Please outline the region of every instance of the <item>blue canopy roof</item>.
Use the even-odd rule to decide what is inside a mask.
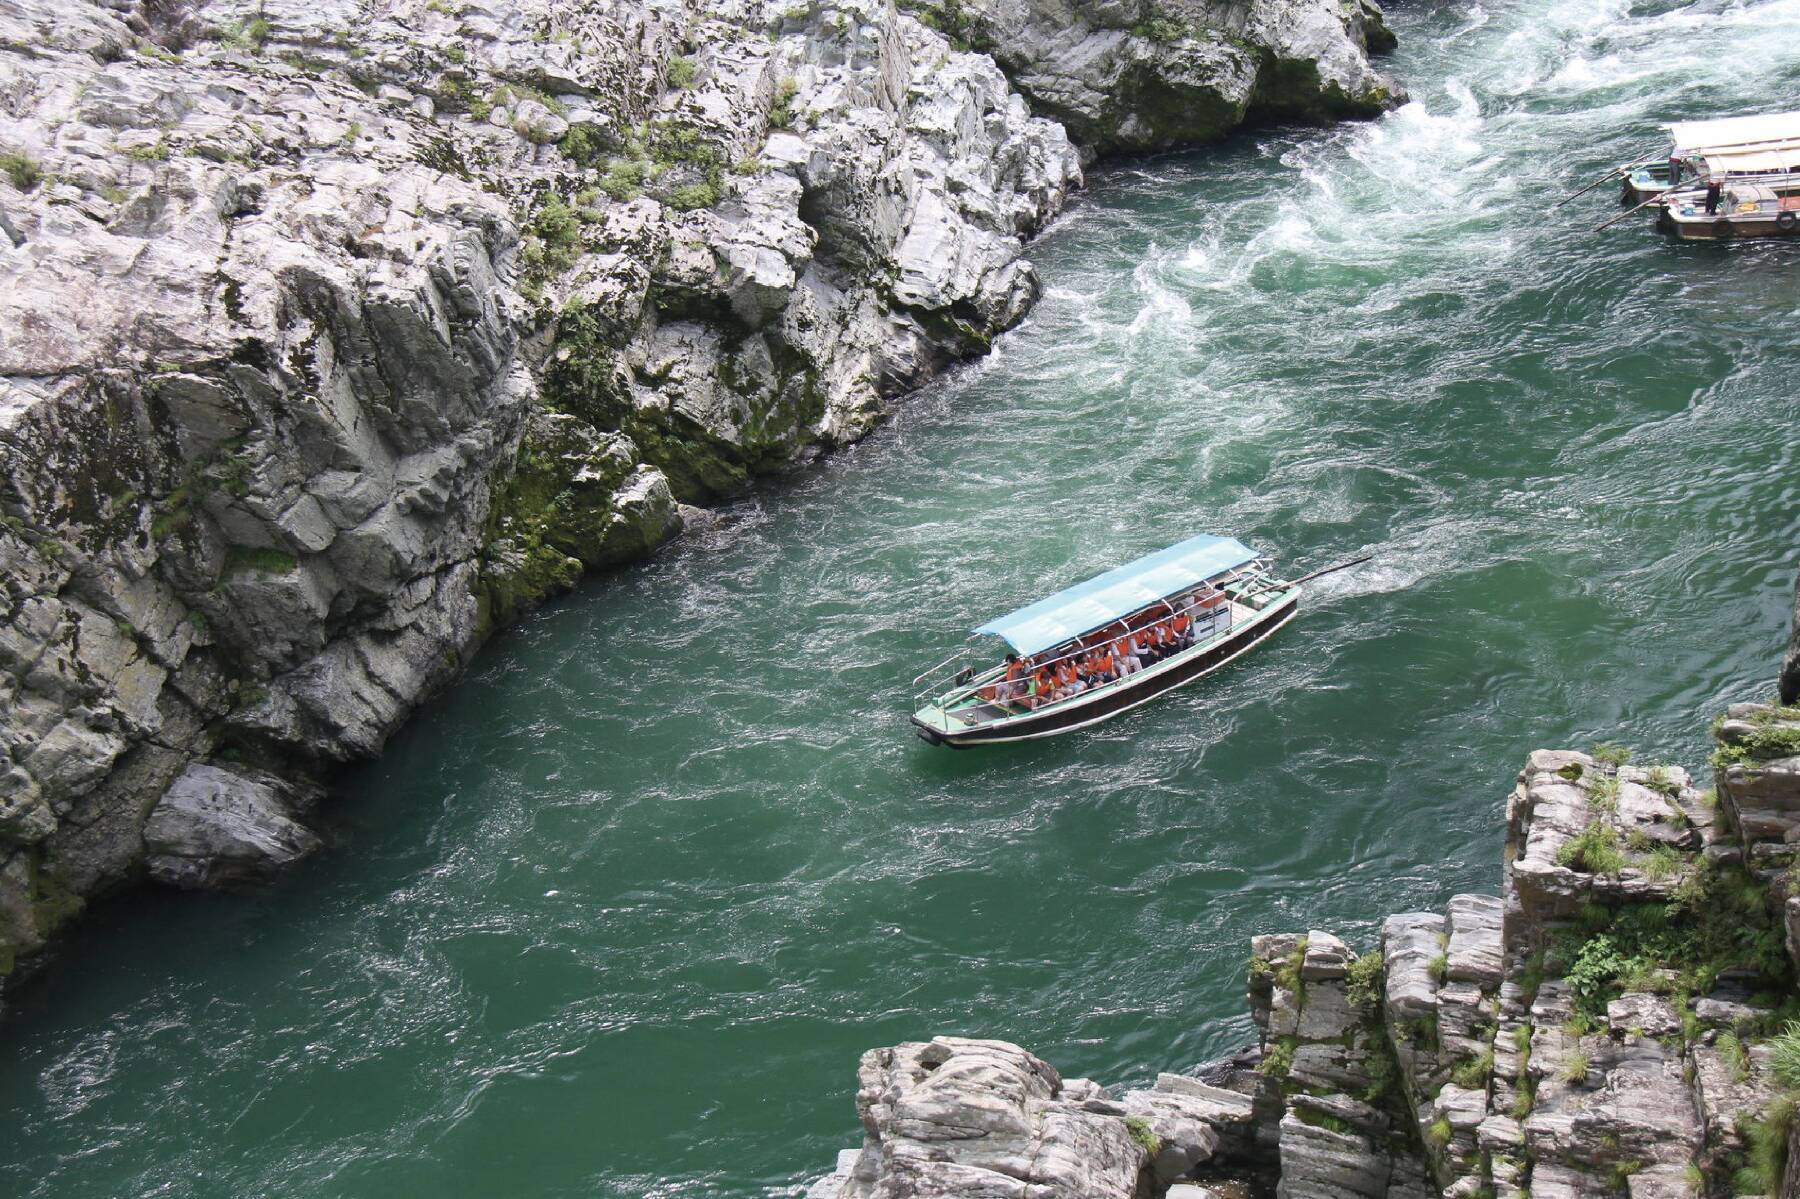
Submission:
[[[1192,587],[1222,572],[1254,561],[1259,556],[1235,539],[1203,534],[1128,563],[980,626],[974,633],[1001,636],[1020,654],[1029,655],[1107,625],[1177,591]]]

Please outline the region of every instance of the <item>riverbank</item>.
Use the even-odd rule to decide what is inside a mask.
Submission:
[[[1444,911],[1390,915],[1361,954],[1326,930],[1257,936],[1251,943],[1247,996],[1260,1040],[1235,1058],[1158,1076],[1155,1086],[1114,1096],[1091,1080],[1063,1080],[1052,1066],[1014,1045],[943,1037],[864,1055],[856,1101],[866,1140],[806,1192],[809,1199],[996,1195],[1192,1199],[1248,1193],[1295,1199],[1420,1199],[1433,1195],[1547,1199],[1691,1199],[1720,1194],[1793,1195],[1799,1191],[1800,1028],[1794,976],[1800,963],[1800,900],[1794,833],[1800,832],[1800,708],[1735,704],[1714,723],[1713,786],[1702,790],[1686,769],[1665,764],[1631,765],[1629,748],[1533,752],[1507,801],[1501,895],[1456,895]]]
[[[0,122],[4,234],[0,432],[10,465],[0,552],[7,579],[0,703],[7,757],[0,795],[0,979],[10,979],[92,898],[144,878],[181,887],[253,885],[318,848],[319,781],[340,764],[376,755],[419,703],[448,686],[491,632],[590,570],[640,559],[681,528],[683,504],[712,504],[867,434],[899,396],[1018,323],[1041,290],[1022,249],[1082,183],[1082,156],[1214,140],[1246,120],[1376,114],[1398,93],[1367,64],[1366,47],[1391,42],[1375,7],[1259,9],[1230,32],[1146,6],[1135,25],[1105,19],[1051,30],[1036,10],[897,8],[883,2],[757,6],[326,4],[278,14],[235,0],[130,9],[26,3],[0,16],[0,69],[17,101]],[[1003,37],[1041,96],[1115,87],[1139,101],[1067,109],[1093,137],[1078,147],[1060,124],[1033,114],[983,47]]]

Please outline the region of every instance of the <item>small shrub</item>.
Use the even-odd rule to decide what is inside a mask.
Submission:
[[[600,184],[601,190],[613,200],[623,202],[636,197],[641,189],[644,173],[644,164],[639,160],[620,160],[612,163]]]
[[[170,147],[166,137],[159,137],[157,142],[148,146],[138,146],[130,148],[126,153],[130,158],[141,161],[166,161],[170,156]]]
[[[718,202],[720,195],[719,187],[710,182],[701,182],[676,188],[669,195],[668,202],[670,206],[680,211],[689,211],[707,208]]]
[[[791,103],[798,93],[799,87],[798,81],[792,77],[787,77],[781,80],[776,90],[768,118],[772,127],[784,129],[791,127],[793,120]]]
[[[1169,43],[1179,41],[1190,36],[1189,26],[1184,22],[1164,17],[1157,17],[1133,27],[1132,31],[1136,36],[1160,43]]]
[[[696,77],[696,66],[692,59],[681,57],[674,57],[669,60],[665,77],[671,87],[684,90],[692,86]]]
[[[1452,1071],[1451,1080],[1456,1086],[1466,1089],[1484,1089],[1493,1065],[1493,1054],[1491,1048],[1481,1056],[1469,1059],[1459,1065]]]
[[[1744,738],[1743,747],[1751,757],[1760,760],[1790,757],[1800,755],[1800,726],[1775,726],[1756,728]]]
[[[1522,1122],[1528,1118],[1533,1108],[1535,1097],[1536,1079],[1521,1073],[1510,1112],[1513,1119]]]
[[[604,138],[600,127],[590,122],[578,122],[571,125],[558,144],[560,152],[571,161],[582,167],[595,167],[605,154]]]
[[[1683,864],[1683,855],[1671,846],[1661,845],[1651,850],[1649,854],[1638,862],[1639,867],[1647,877],[1653,880],[1661,880],[1671,876],[1679,871]]]
[[[1715,1046],[1732,1080],[1739,1083],[1747,1081],[1749,1074],[1749,1061],[1748,1054],[1741,1039],[1735,1032],[1727,1031],[1720,1034],[1715,1042]]]
[[[1292,1109],[1296,1117],[1303,1123],[1342,1135],[1349,1136],[1358,1135],[1355,1126],[1344,1120],[1327,1113],[1296,1104]]]
[[[1644,780],[1644,785],[1650,789],[1671,797],[1679,793],[1679,787],[1666,765],[1659,764],[1650,767]]]
[[[1597,820],[1560,847],[1555,856],[1556,864],[1582,872],[1598,874],[1616,874],[1626,866],[1626,860],[1619,848],[1616,830]]]
[[[1353,960],[1347,969],[1345,987],[1346,997],[1352,1007],[1366,1014],[1373,1014],[1379,1011],[1384,992],[1384,959],[1380,950],[1361,955]]]
[[[1588,785],[1588,798],[1591,805],[1610,814],[1616,812],[1621,783],[1615,774],[1595,775]]]
[[[5,173],[14,188],[22,192],[29,192],[35,189],[43,179],[43,173],[35,162],[23,153],[0,153],[0,171]]]
[[[1298,993],[1303,990],[1301,972],[1309,940],[1302,935],[1279,965],[1274,966],[1273,979],[1275,985],[1283,989]]]
[[[1585,1050],[1578,1049],[1571,1052],[1562,1064],[1557,1075],[1566,1081],[1576,1084],[1586,1083],[1589,1069],[1589,1056]]]
[[[1259,1072],[1268,1077],[1279,1079],[1285,1079],[1291,1070],[1294,1054],[1298,1046],[1298,1038],[1290,1036],[1278,1037],[1265,1051],[1263,1059],[1258,1066]]]
[[[1125,1116],[1123,1122],[1132,1139],[1153,1157],[1161,1151],[1163,1141],[1152,1129],[1147,1119],[1140,1116]]]
[[[1796,1096],[1782,1093],[1772,1101],[1761,1119],[1754,1121],[1743,1131],[1749,1146],[1748,1163],[1733,1175],[1734,1190],[1739,1194],[1776,1195],[1781,1188],[1787,1168],[1787,1144],[1795,1113]]]
[[[1544,952],[1540,950],[1533,953],[1527,958],[1520,971],[1519,981],[1522,1003],[1528,1007],[1534,1002],[1545,978]]]
[[[1615,770],[1629,762],[1633,752],[1628,748],[1619,744],[1610,742],[1598,742],[1591,747],[1590,755],[1601,765]]]
[[[1429,970],[1434,980],[1441,985],[1447,977],[1447,953],[1440,952],[1429,961]]]
[[[1793,1089],[1800,1089],[1800,1020],[1788,1020],[1782,1031],[1769,1041],[1770,1055],[1769,1066],[1776,1079],[1784,1086]]]
[[[1424,1135],[1426,1142],[1435,1149],[1442,1150],[1450,1143],[1453,1133],[1450,1123],[1446,1115],[1441,1115],[1426,1128]]]
[[[226,44],[232,48],[254,53],[260,53],[272,32],[269,22],[261,17],[257,17],[241,24],[225,37]]]

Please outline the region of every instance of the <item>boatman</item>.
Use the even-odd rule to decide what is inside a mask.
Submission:
[[[1705,210],[1708,215],[1715,215],[1721,200],[1721,183],[1718,179],[1708,180],[1705,196]]]

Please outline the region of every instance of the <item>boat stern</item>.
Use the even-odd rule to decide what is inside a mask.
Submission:
[[[947,717],[942,709],[934,705],[927,705],[914,713],[911,717],[911,722],[918,736],[930,744],[936,745],[945,743],[946,734],[950,731]]]

